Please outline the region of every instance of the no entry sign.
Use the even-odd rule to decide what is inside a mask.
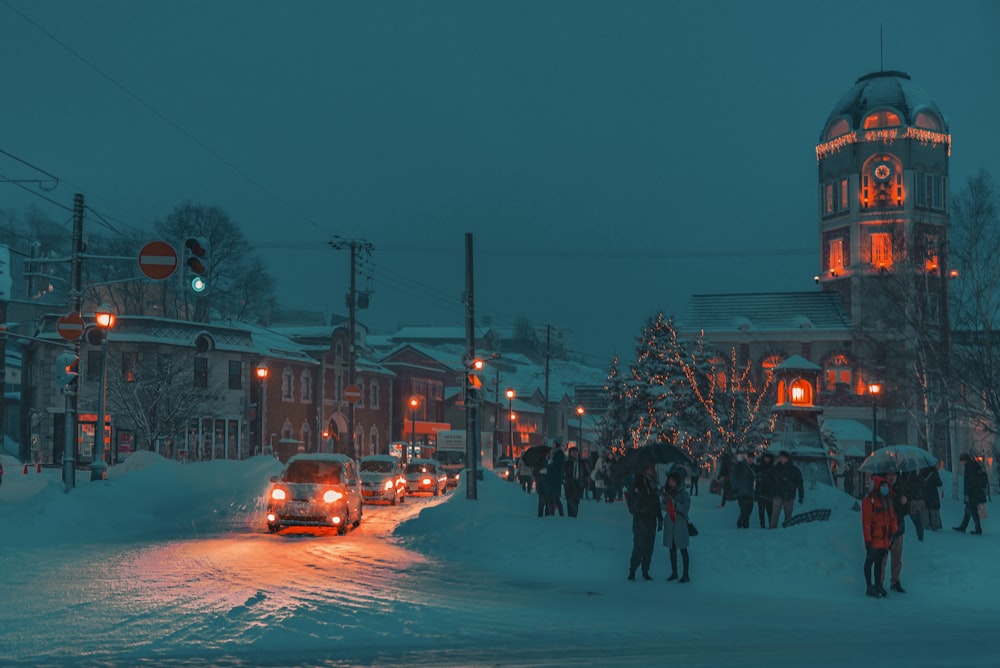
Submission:
[[[144,245],[140,251],[138,258],[139,267],[142,273],[149,278],[156,280],[162,280],[168,278],[175,272],[178,262],[178,255],[171,245],[162,241],[153,241]]]
[[[83,334],[85,326],[83,319],[78,313],[70,313],[62,316],[57,320],[57,333],[64,339],[68,341],[74,341],[80,338]]]
[[[358,402],[362,397],[362,391],[360,387],[356,385],[350,385],[344,388],[343,392],[344,400],[351,404]]]

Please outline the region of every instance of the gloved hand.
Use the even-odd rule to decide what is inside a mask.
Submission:
[[[663,521],[664,520],[660,519],[658,521],[657,527],[657,531],[662,531],[664,526]]]

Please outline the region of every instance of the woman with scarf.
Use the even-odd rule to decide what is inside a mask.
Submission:
[[[675,469],[668,474],[662,494],[665,515],[663,525],[663,543],[669,550],[672,571],[667,581],[678,580],[682,583],[689,582],[689,556],[688,549],[690,537],[688,521],[688,516],[691,505],[691,498],[685,487],[683,473]],[[682,557],[683,571],[682,575],[678,577],[678,549]]]
[[[866,595],[875,598],[886,598],[887,593],[883,586],[886,559],[893,542],[897,537],[899,526],[891,495],[891,486],[886,478],[877,475],[872,478],[872,489],[862,502],[862,510],[861,514],[866,552],[864,567],[867,587]]]

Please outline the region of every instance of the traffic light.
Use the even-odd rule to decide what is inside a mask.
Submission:
[[[55,381],[57,385],[65,391],[74,389],[78,380],[80,359],[76,354],[71,352],[63,352],[56,358],[55,373]]]
[[[481,402],[482,394],[482,381],[479,375],[482,371],[484,367],[484,360],[477,358],[470,361],[467,365],[467,376],[466,389],[467,391],[466,402],[471,405],[476,405]]]
[[[189,288],[196,294],[203,294],[208,288],[210,261],[210,247],[207,239],[200,237],[190,237],[185,240],[184,247],[185,280]]]

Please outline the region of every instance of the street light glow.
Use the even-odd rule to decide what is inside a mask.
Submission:
[[[115,315],[111,309],[107,304],[102,304],[95,314],[96,321],[99,327],[103,329],[109,329],[114,327],[116,319]]]
[[[256,374],[259,379],[263,381],[268,377],[268,369],[265,364],[261,363],[256,368]]]
[[[506,393],[506,397],[509,399],[513,399],[516,395],[515,390],[512,388],[507,388]]]
[[[870,394],[874,395],[878,395],[881,391],[881,384],[873,382],[869,384],[868,388]]]

